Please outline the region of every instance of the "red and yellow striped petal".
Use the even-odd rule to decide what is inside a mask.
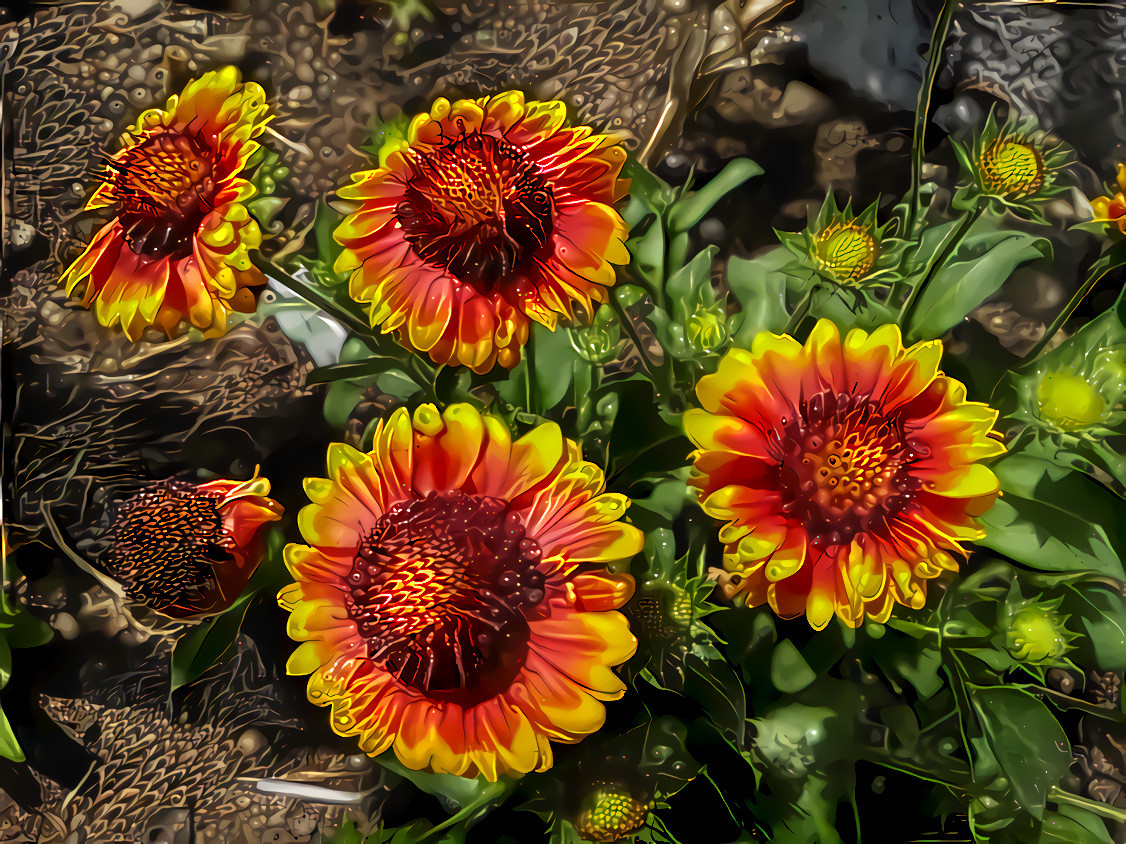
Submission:
[[[378,426],[370,453],[335,444],[329,449],[327,478],[306,480],[310,503],[299,514],[299,527],[308,545],[288,545],[284,560],[295,581],[279,593],[279,603],[291,613],[287,632],[300,643],[286,666],[291,674],[309,674],[309,700],[331,708],[333,730],[356,738],[365,753],[391,752],[407,767],[490,779],[549,768],[552,763],[551,741],[575,742],[599,728],[605,717],[604,702],[621,697],[625,687],[612,669],[632,656],[637,644],[618,608],[633,594],[632,578],[607,573],[605,564],[626,559],[641,550],[641,533],[621,520],[629,501],[604,491],[604,477],[553,424],[545,424],[516,440],[501,421],[462,403],[440,411],[432,405],[398,410]],[[523,567],[502,570],[542,579],[542,587],[528,586],[532,610],[521,611],[527,643],[512,645],[512,676],[460,674],[456,689],[443,680],[443,649],[465,646],[456,665],[488,664],[485,640],[476,641],[474,609],[509,589],[501,579],[481,593],[481,579],[521,559]],[[456,636],[429,636],[450,612],[462,613]],[[506,536],[524,537],[479,555],[502,524]],[[414,659],[428,659],[428,674],[404,672]],[[427,652],[414,651],[413,629],[425,637]],[[382,651],[416,655],[389,661]]]
[[[886,619],[893,605],[923,606],[926,580],[955,569],[964,543],[984,536],[976,520],[998,496],[999,481],[984,462],[1005,452],[992,430],[998,413],[985,405],[966,401],[964,386],[940,373],[941,345],[937,341],[904,348],[897,325],[886,325],[869,334],[856,329],[843,338],[829,320],[820,320],[804,344],[789,336],[758,334],[750,351],[734,349],[721,360],[716,372],[701,379],[696,389],[702,408],[684,414],[685,431],[696,445],[694,483],[706,513],[723,522],[724,570],[716,573],[723,593],[752,605],[768,604],[783,618],[804,615],[816,630],[826,626],[834,614],[849,626],[858,627],[866,617]]]

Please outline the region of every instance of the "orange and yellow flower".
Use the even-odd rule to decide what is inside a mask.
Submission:
[[[938,340],[904,348],[898,326],[886,325],[871,333],[853,329],[843,341],[834,323],[820,319],[804,345],[789,336],[759,333],[751,351],[733,349],[721,362],[717,372],[701,379],[696,390],[703,409],[687,411],[684,427],[696,446],[694,480],[704,511],[726,523],[719,534],[725,544],[724,569],[715,573],[725,594],[755,606],[766,603],[783,618],[805,615],[816,630],[826,627],[834,613],[855,628],[868,616],[885,622],[897,602],[917,609],[925,603],[926,581],[959,567],[954,555],[966,555],[961,543],[985,536],[975,519],[991,506],[999,490],[998,478],[981,462],[1005,451],[991,430],[998,413],[984,404],[967,401],[964,385],[938,372],[942,349]]]
[[[482,374],[498,363],[510,369],[518,362],[533,320],[554,331],[559,316],[574,318],[573,303],[581,303],[588,315],[615,281],[614,265],[628,262],[626,224],[613,205],[627,193],[628,181],[618,178],[625,159],[624,149],[611,137],[593,134],[588,127],[565,128],[565,105],[560,102],[526,102],[518,91],[486,98],[451,102],[441,98],[410,123],[405,139],[389,141],[380,154],[379,168],[359,173],[337,195],[360,205],[334,233],[344,250],[336,264],[337,272],[351,272],[350,296],[370,306],[371,323],[439,363],[462,364]]]
[[[291,674],[311,674],[307,692],[312,702],[332,708],[331,726],[342,736],[358,736],[361,749],[373,756],[391,748],[408,768],[488,778],[548,769],[553,759],[549,741],[574,743],[603,725],[606,701],[621,698],[625,686],[611,669],[633,655],[637,643],[618,609],[632,595],[633,579],[608,573],[605,565],[636,555],[643,543],[639,530],[619,520],[630,502],[622,495],[604,492],[604,475],[550,422],[513,441],[505,424],[461,403],[440,412],[432,405],[398,410],[378,428],[369,454],[338,443],[328,449],[328,479],[308,479],[305,486],[312,503],[301,511],[298,524],[309,545],[288,545],[285,560],[296,582],[280,592],[279,603],[290,612],[289,635],[301,642],[287,665]]]
[[[1099,222],[1105,222],[1116,226],[1122,234],[1126,235],[1126,164],[1119,164],[1117,168],[1117,181],[1118,191],[1113,195],[1094,199],[1091,204],[1094,211],[1094,221]]]
[[[175,337],[183,321],[212,334],[225,332],[231,311],[253,312],[256,303],[251,288],[265,284],[264,274],[250,262],[248,252],[261,244],[261,231],[245,205],[257,191],[241,174],[260,145],[256,141],[269,119],[265,93],[257,83],[242,83],[238,70],[230,66],[190,82],[180,94],[171,96],[164,108],[147,109],[122,139],[122,149],[109,158],[101,183],[84,207],[88,210],[113,207],[114,217],[100,229],[60,279],[70,294],[84,283],[83,306],[92,307],[100,323],[110,327],[118,322],[129,339],[138,340],[146,328],[154,325]]]
[[[227,608],[238,598],[264,556],[259,534],[266,523],[280,519],[285,509],[269,497],[270,485],[268,479],[256,476],[246,481],[219,479],[199,484],[171,480],[150,485],[118,506],[109,547],[104,560],[107,571],[122,583],[129,596],[174,619],[213,614]]]

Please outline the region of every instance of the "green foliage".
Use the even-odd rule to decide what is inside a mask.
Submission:
[[[312,281],[295,280],[293,289],[349,329],[338,362],[316,369],[309,382],[325,384],[323,413],[331,426],[343,429],[368,390],[405,404],[470,402],[509,423],[516,436],[545,421],[557,424],[606,475],[607,488],[631,498],[628,519],[645,534],[644,552],[628,563],[637,588],[623,610],[638,641],[637,652],[620,670],[629,688],[602,732],[558,753],[553,770],[499,783],[411,771],[388,753],[378,759],[394,782],[439,797],[448,813],[368,835],[342,828],[340,841],[459,841],[487,813],[518,807],[537,815],[550,842],[579,842],[576,808],[596,784],[613,782],[654,798],[638,841],[675,841],[662,818],[706,784],[732,825],[779,842],[834,842],[858,838],[870,805],[856,788],[861,774],[913,779],[935,812],[964,818],[976,842],[1111,841],[1101,808],[1079,793],[1070,772],[1076,717],[1126,724],[1122,710],[1051,683],[1054,673],[1126,672],[1125,464],[1118,438],[1126,415],[1126,307],[1122,300],[1052,350],[1022,364],[967,318],[1027,263],[1055,261],[1050,229],[1028,225],[1044,219],[1046,197],[1058,195],[1056,175],[1033,195],[1016,198],[965,185],[948,205],[935,185],[922,185],[884,215],[877,202],[855,214],[851,201],[829,196],[803,232],[776,232],[780,244],[747,258],[706,245],[695,228],[733,191],[762,172],[754,162],[736,158],[699,190],[668,184],[634,161],[626,167],[632,190],[623,212],[631,257],[603,305],[551,330],[534,323],[519,363],[484,374],[431,364],[370,327],[367,313],[347,297],[347,280],[334,273],[340,212],[322,204],[312,225],[317,254],[298,259]],[[929,601],[916,610],[900,605],[854,629],[836,621],[817,633],[802,620],[779,619],[769,607],[735,607],[711,579],[724,558],[715,523],[698,508],[681,414],[695,403],[695,385],[732,347],[749,348],[763,331],[804,338],[811,320],[828,317],[844,331],[898,324],[907,344],[953,336],[982,341],[969,356],[948,343],[941,369],[964,379],[971,398],[1000,408],[1009,453],[991,464],[1001,495],[979,519],[985,536],[968,541],[960,570],[930,584]],[[173,656],[175,684],[196,678],[237,634],[242,603],[182,638]],[[373,128],[373,155],[402,139],[402,122]],[[1115,247],[1095,262],[1093,279],[1126,261],[1126,247]],[[993,122],[981,149],[957,152],[971,166],[1004,132]],[[369,448],[377,420],[353,435]]]
[[[33,648],[47,643],[53,638],[53,632],[50,626],[30,613],[25,607],[11,596],[8,590],[18,582],[22,575],[5,548],[3,556],[3,589],[0,593],[0,691],[7,686],[12,674],[12,648]],[[24,762],[25,756],[18,742],[6,714],[0,708],[0,756],[14,762]]]
[[[971,227],[947,259],[938,267],[921,294],[911,318],[903,328],[910,342],[937,338],[956,325],[1000,288],[1018,266],[1033,259],[1051,258],[1051,242],[1041,237],[1005,229],[998,230],[979,223]]]

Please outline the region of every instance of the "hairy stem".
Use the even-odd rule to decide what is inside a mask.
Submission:
[[[933,279],[950,258],[973,225],[982,216],[983,206],[978,204],[971,213],[965,215],[959,227],[947,242],[941,253],[931,265],[926,274],[914,287],[900,310],[897,321],[905,333],[911,317],[923,290]]]
[[[954,16],[960,4],[958,0],[945,0],[932,34],[928,50],[926,71],[919,91],[914,121],[911,157],[911,185],[906,232],[911,233],[920,208],[920,192],[925,134],[930,108],[934,83],[942,66],[943,47],[947,39]]]
[[[1034,360],[1045,351],[1051,340],[1072,315],[1082,301],[1094,287],[1114,266],[1108,263],[1098,262],[1090,271],[1083,283],[1048,327],[1043,335],[1027,356],[1026,360]]]

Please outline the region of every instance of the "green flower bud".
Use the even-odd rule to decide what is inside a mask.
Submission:
[[[1065,430],[1072,430],[1091,426],[1103,420],[1107,411],[1107,403],[1096,387],[1086,379],[1077,375],[1064,373],[1047,374],[1041,381],[1037,389],[1040,417]]]
[[[572,345],[582,358],[590,363],[599,364],[610,360],[616,355],[621,342],[620,324],[609,307],[600,307],[589,324],[573,329],[571,333]]]
[[[1060,664],[1063,656],[1072,648],[1071,641],[1077,636],[1065,627],[1069,617],[1058,612],[1059,600],[1048,602],[1029,601],[1009,612],[1005,643],[1007,650],[1014,659],[1026,664],[1044,666]]]
[[[715,351],[721,347],[727,338],[726,315],[720,305],[706,306],[702,305],[697,307],[696,311],[687,319],[685,327],[687,341],[694,350],[704,353]]]

